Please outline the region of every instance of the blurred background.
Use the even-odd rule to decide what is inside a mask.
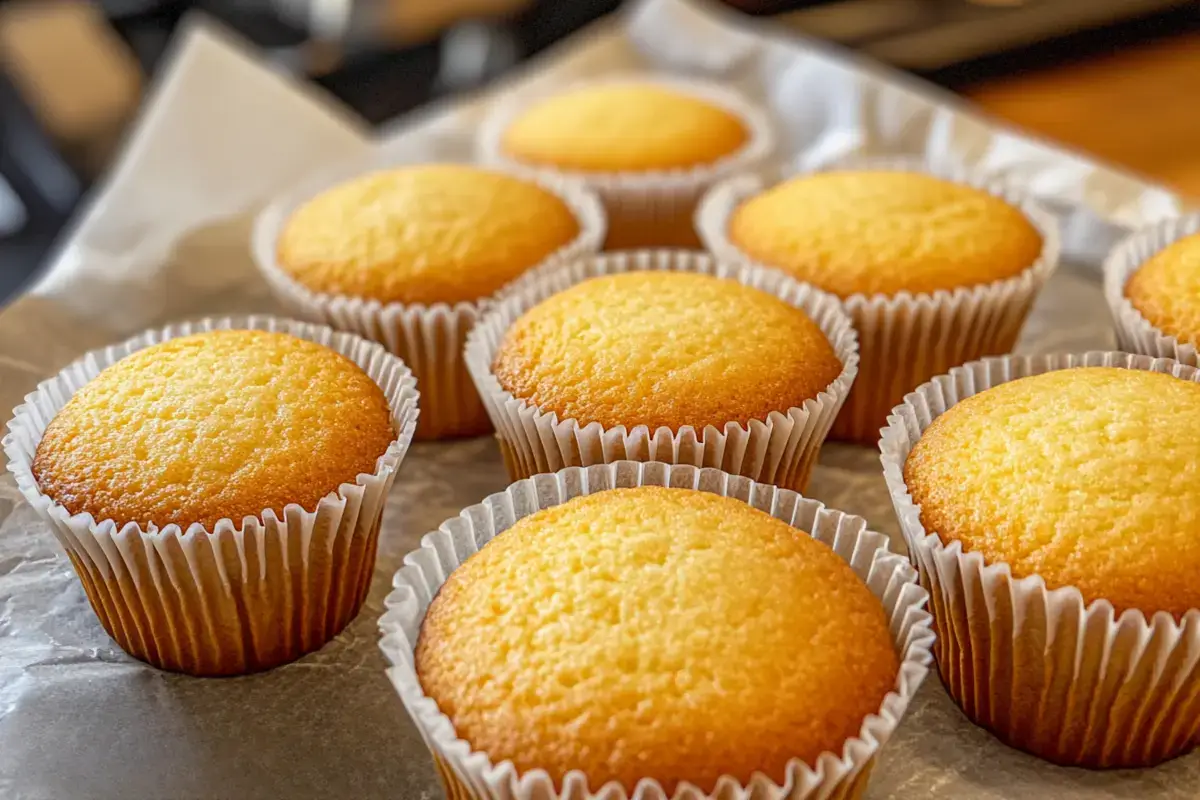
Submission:
[[[197,11],[216,17],[266,53],[278,65],[323,87],[375,125],[435,99],[477,88],[602,16],[620,9],[621,0],[211,0],[196,2],[161,0],[0,0],[0,304],[6,301],[38,268],[91,186],[104,175],[181,18]],[[723,0],[732,11],[761,18],[761,23],[823,39],[914,73],[968,97],[996,117],[1188,193],[1200,192],[1200,3],[1195,0]]]

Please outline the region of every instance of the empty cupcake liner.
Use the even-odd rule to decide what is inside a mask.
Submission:
[[[1003,180],[980,172],[952,167],[933,167],[922,161],[904,157],[858,157],[828,165],[824,170],[847,168],[921,172],[981,189],[1018,207],[1036,227],[1044,240],[1040,257],[1025,270],[1009,279],[933,293],[882,295],[854,294],[842,301],[858,333],[861,359],[857,383],[832,429],[831,439],[875,444],[893,406],[919,384],[962,363],[985,356],[1010,352],[1039,291],[1059,264],[1059,229],[1055,217]],[[697,212],[697,226],[706,247],[720,258],[743,263],[752,262],[727,236],[729,219],[739,204],[774,184],[753,176],[740,176],[718,184],[703,199]]]
[[[496,431],[509,475],[513,480],[570,466],[587,466],[621,460],[656,461],[712,467],[799,491],[805,487],[826,434],[847,395],[858,368],[857,342],[854,331],[836,298],[799,283],[775,270],[719,263],[703,253],[683,251],[651,250],[609,254],[540,269],[507,286],[467,339],[465,361]],[[732,420],[719,429],[710,425],[699,432],[689,425],[674,431],[664,426],[652,431],[646,426],[604,428],[600,423],[559,418],[504,390],[491,369],[505,333],[520,315],[551,295],[593,277],[644,270],[693,272],[727,278],[763,290],[806,312],[820,327],[844,367],[839,375],[826,389],[800,406],[773,412],[764,420],[752,420],[744,426]]]
[[[697,202],[708,188],[724,178],[762,168],[774,151],[775,135],[767,113],[731,87],[717,83],[654,75],[620,74],[604,78],[582,81],[560,90],[500,103],[484,122],[478,141],[478,152],[483,162],[514,168],[531,169],[542,176],[566,178],[579,183],[598,193],[603,202],[608,216],[608,236],[605,246],[608,250],[651,247],[696,247],[699,242],[692,222]],[[707,165],[684,169],[601,172],[564,170],[521,161],[505,152],[502,145],[503,135],[518,116],[542,99],[567,91],[614,83],[650,83],[697,97],[736,115],[746,126],[749,138],[739,150]]]
[[[795,493],[716,470],[679,465],[622,461],[607,465],[568,469],[523,480],[463,511],[423,538],[421,548],[409,554],[396,574],[381,622],[383,652],[391,663],[389,677],[430,750],[449,797],[495,800],[584,800],[589,797],[610,800],[667,800],[661,784],[643,779],[631,790],[614,782],[591,789],[583,772],[569,772],[559,787],[543,769],[519,774],[510,760],[497,764],[456,735],[452,722],[422,690],[414,665],[414,651],[427,607],[450,573],[490,540],[525,516],[576,497],[621,487],[654,486],[695,489],[741,500],[804,531],[829,546],[850,564],[884,606],[901,665],[892,691],[885,697],[878,712],[865,718],[858,736],[847,741],[838,752],[827,751],[812,765],[795,758],[788,765],[785,781],[779,785],[760,772],[745,786],[729,775],[720,779],[710,794],[683,782],[674,793],[675,800],[775,800],[779,798],[856,798],[864,791],[875,757],[897,727],[931,663],[932,636],[925,592],[916,583],[916,573],[904,558],[889,552],[887,536],[868,530],[864,520],[829,508]]]
[[[128,654],[164,669],[198,675],[238,674],[267,669],[319,648],[341,631],[358,612],[366,596],[375,561],[376,545],[386,497],[410,444],[418,415],[415,382],[405,364],[379,345],[325,327],[268,317],[206,319],[143,333],[123,343],[89,353],[37,387],[16,410],[3,441],[9,468],[26,500],[50,526],[67,553],[104,628]],[[258,518],[222,519],[210,530],[201,525],[159,527],[94,519],[91,514],[70,514],[65,507],[40,491],[31,467],[46,426],[77,391],[120,358],[165,340],[216,329],[249,329],[284,332],[322,344],[353,360],[385,391],[396,436],[376,462],[374,474],[361,474],[320,500],[312,512],[292,503],[284,508],[282,519],[267,509]]]
[[[462,354],[466,336],[489,302],[485,296],[471,302],[423,304],[383,303],[365,298],[316,292],[304,287],[277,263],[277,241],[289,217],[299,207],[325,189],[367,173],[398,165],[379,160],[346,166],[309,181],[266,207],[256,219],[251,244],[257,265],[275,295],[294,315],[382,343],[406,362],[416,377],[422,398],[422,416],[417,438],[425,440],[482,434],[490,429],[487,417],[463,364]],[[557,196],[572,210],[581,229],[575,239],[530,268],[568,261],[600,250],[607,225],[603,208],[593,193],[567,181],[518,169],[499,170],[533,181]]]
[[[917,388],[893,412],[880,444],[885,478],[910,553],[930,594],[937,640],[934,651],[945,688],[969,718],[1008,744],[1059,764],[1102,768],[1146,766],[1174,757],[1200,741],[1200,610],[1191,610],[1179,621],[1162,611],[1148,619],[1141,611],[1128,610],[1117,616],[1111,603],[1101,599],[1086,605],[1077,587],[1048,588],[1041,577],[1014,578],[1008,563],[987,564],[978,552],[964,552],[961,542],[944,543],[936,531],[927,531],[905,483],[902,471],[910,450],[934,419],[963,399],[1017,378],[1080,366],[1104,366],[1155,371],[1200,383],[1200,371],[1174,361],[1112,352],[1092,352],[1088,354],[992,358],[964,365]]]
[[[1124,293],[1128,281],[1143,264],[1175,242],[1200,231],[1200,213],[1183,217],[1170,219],[1132,233],[1114,248],[1106,259],[1103,267],[1105,296],[1114,320],[1119,348],[1130,352],[1158,357],[1170,358],[1192,366],[1200,365],[1196,346],[1165,333],[1147,320],[1133,305]]]

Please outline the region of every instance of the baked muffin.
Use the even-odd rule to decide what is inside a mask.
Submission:
[[[1160,331],[1194,347],[1200,344],[1200,234],[1191,234],[1171,244],[1153,256],[1130,276],[1124,288],[1124,294],[1142,317]]]
[[[751,135],[747,125],[734,112],[699,97],[667,86],[648,83],[612,83],[589,86],[547,98],[535,104],[511,121],[501,139],[505,152],[525,163],[584,172],[639,172],[690,168],[713,163],[743,148]]]
[[[1040,255],[1043,238],[1025,214],[1005,200],[983,190],[923,173],[895,171],[831,171],[789,179],[740,204],[729,220],[728,238],[751,259],[778,268],[845,299],[857,294],[927,294],[1011,278],[1029,268]]]
[[[946,687],[968,716],[1010,744],[1060,764],[1106,768],[1146,766],[1171,758],[1200,742],[1200,666],[1192,654],[1200,625],[1199,550],[1192,541],[1200,526],[1195,475],[1200,459],[1200,436],[1191,422],[1200,410],[1200,388],[1194,368],[1117,353],[1080,356],[999,359],[971,364],[919,389],[917,398],[900,406],[882,441],[884,470],[908,546],[934,596],[937,659]]]
[[[610,255],[541,273],[515,286],[504,302],[482,319],[480,334],[468,339],[466,361],[493,419],[509,471],[514,479],[573,465],[587,465],[623,459],[716,466],[767,483],[799,489],[805,486],[821,445],[854,376],[856,357],[853,332],[836,299],[800,285],[780,273],[723,267],[702,254],[675,250]]]
[[[709,275],[674,272],[634,272],[591,279],[552,296],[525,313],[508,330],[495,357],[494,372],[504,390],[538,408],[586,425],[595,421],[605,427],[645,425],[652,430],[690,426],[699,432],[709,426],[721,429],[730,421],[743,425],[802,404],[824,390],[839,376],[843,366],[822,331],[803,311],[763,291]]]
[[[955,405],[926,430],[906,461],[905,478],[926,528],[937,532],[945,542],[960,541],[966,551],[977,551],[990,563],[1009,563],[1014,577],[1042,576],[1048,588],[1079,587],[1085,602],[1106,599],[1118,610],[1136,609],[1150,616],[1162,610],[1177,618],[1200,605],[1200,548],[1189,543],[1200,526],[1200,430],[1192,422],[1200,412],[1200,384],[1149,371],[1097,367],[1061,370],[1002,384]]]
[[[383,390],[354,362],[321,345],[281,333],[227,329],[173,339],[132,354],[103,371],[67,402],[44,431],[32,470],[42,491],[72,514],[90,513],[94,519],[157,528],[198,524],[211,530],[219,520],[261,516],[268,508],[282,519],[284,506],[295,503],[311,512],[319,500],[363,473],[374,473],[376,462],[396,436]]]
[[[1194,273],[1200,265],[1200,215],[1196,213],[1169,218],[1132,232],[1109,253],[1103,265],[1105,298],[1113,315],[1119,349],[1129,352],[1168,358],[1193,366],[1200,364],[1200,311],[1200,281]]]
[[[68,368],[49,389],[45,384],[18,412],[7,448],[21,490],[56,529],[105,628],[128,653],[163,668],[205,675],[244,673],[269,668],[320,647],[355,617],[369,586],[383,502],[415,425],[415,391],[406,367],[380,347],[318,327],[293,324],[279,326],[298,334],[248,329],[213,329],[160,341],[158,333],[133,341],[139,349],[117,361],[110,350],[91,357],[105,367],[84,382],[85,368]]]
[[[608,249],[657,246],[694,247],[698,242],[690,218],[702,189],[720,177],[754,165],[768,150],[766,127],[759,113],[734,94],[718,87],[623,79],[586,85],[535,101],[515,111],[507,110],[490,124],[485,143],[485,156],[507,163],[518,164],[582,181],[602,195],[609,215]]]
[[[899,667],[883,607],[849,565],[829,548],[783,522],[740,501],[691,490],[641,487],[608,491],[576,499],[523,518],[456,569],[435,596],[421,627],[414,663],[423,690],[453,722],[457,734],[495,763],[510,759],[519,772],[543,768],[558,786],[568,770],[582,770],[593,792],[607,781],[617,781],[630,793],[639,779],[655,779],[671,795],[682,780],[709,792],[722,774],[748,783],[755,770],[782,784],[789,759],[798,758],[812,765],[823,751],[839,753],[893,688]],[[737,580],[713,580],[732,571]]]
[[[506,174],[458,164],[423,164],[373,173],[326,190],[294,211],[280,232],[277,254],[280,267],[306,288],[319,293],[354,296],[383,303],[423,304],[473,302],[489,295],[573,240],[581,228],[571,209],[561,198],[534,182]]]
[[[500,171],[459,164],[419,164],[372,172],[334,186],[295,204],[285,202],[269,209],[260,223],[259,262],[274,288],[289,305],[307,317],[381,341],[409,363],[420,383],[425,405],[419,437],[428,439],[476,434],[488,429],[486,417],[460,363],[463,341],[487,297],[524,272],[558,257],[567,258],[596,250],[603,236],[603,216],[597,200],[585,191]]]
[[[835,438],[874,443],[892,407],[921,382],[967,360],[1011,350],[1038,288],[1052,269],[1053,220],[994,190],[924,172],[890,167],[840,170],[795,176],[760,192],[739,196],[731,185],[715,190],[702,213],[706,242],[720,257],[739,258],[779,269],[844,299],[861,337],[862,363],[859,381],[832,433]]]

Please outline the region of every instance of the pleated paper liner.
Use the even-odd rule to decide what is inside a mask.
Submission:
[[[658,486],[695,489],[740,499],[812,535],[843,557],[883,604],[901,665],[893,689],[884,699],[878,712],[865,718],[859,733],[836,751],[824,752],[814,765],[793,758],[782,785],[759,773],[745,786],[729,775],[720,779],[711,794],[685,782],[674,793],[676,800],[772,800],[776,798],[847,798],[861,796],[878,753],[895,730],[929,668],[932,637],[925,593],[916,583],[916,573],[905,559],[888,551],[887,537],[867,529],[865,520],[836,511],[791,492],[717,470],[678,465],[622,461],[613,464],[568,469],[523,480],[465,510],[422,539],[421,549],[409,554],[394,580],[381,623],[383,651],[392,665],[387,673],[430,750],[449,797],[476,800],[585,800],[592,797],[607,800],[667,800],[659,783],[643,779],[632,791],[615,783],[590,788],[583,772],[571,771],[558,787],[542,769],[518,774],[510,761],[494,764],[485,753],[472,751],[469,743],[457,737],[451,721],[423,691],[414,668],[414,649],[428,605],[449,574],[487,542],[525,516],[576,497],[619,487]]]
[[[422,398],[422,420],[416,437],[421,440],[477,435],[491,430],[489,420],[462,361],[466,336],[490,302],[486,296],[468,302],[424,304],[383,303],[364,298],[315,292],[303,286],[280,267],[277,261],[277,241],[292,212],[325,189],[373,171],[395,167],[400,164],[379,160],[343,166],[309,181],[267,206],[256,219],[252,244],[255,261],[274,294],[295,315],[381,343],[404,360],[416,378]],[[595,195],[571,182],[535,174],[527,170],[496,168],[518,177],[533,181],[560,198],[572,211],[581,229],[575,239],[530,268],[568,261],[599,251],[607,228],[603,208]]]
[[[902,157],[856,157],[824,167],[919,172],[979,188],[1005,200],[1021,210],[1042,235],[1043,245],[1039,258],[1020,274],[1008,279],[929,294],[851,295],[842,301],[858,333],[861,359],[858,380],[830,434],[832,439],[874,444],[894,405],[919,384],[958,365],[983,356],[1010,353],[1040,289],[1057,266],[1059,258],[1059,229],[1054,217],[1004,180],[971,170],[949,167],[933,167],[917,159]],[[727,237],[729,219],[739,205],[775,183],[755,176],[740,176],[719,184],[702,199],[695,222],[706,247],[721,259],[744,263],[753,262]],[[781,181],[792,176],[783,172],[776,177]]]
[[[587,466],[620,460],[657,461],[712,467],[798,491],[805,488],[823,441],[854,380],[858,364],[856,335],[837,299],[774,270],[720,263],[705,254],[687,251],[647,250],[602,255],[538,269],[502,290],[496,302],[468,336],[465,361],[496,431],[509,475],[513,480],[570,466]],[[710,425],[699,432],[687,425],[674,432],[664,426],[652,431],[646,426],[604,428],[598,423],[559,418],[505,391],[491,370],[506,330],[521,314],[549,296],[588,279],[599,276],[646,270],[693,272],[731,279],[767,292],[804,311],[819,325],[843,365],[840,375],[824,390],[800,406],[773,412],[764,420],[751,420],[746,426],[732,420],[719,429]]]
[[[267,669],[322,647],[356,616],[365,598],[375,562],[376,544],[386,497],[411,441],[418,414],[416,384],[404,363],[377,344],[324,327],[269,317],[206,319],[147,332],[120,344],[91,352],[36,388],[16,410],[3,444],[20,492],[50,527],[66,551],[104,628],[128,654],[164,669],[198,675],[240,674]],[[292,503],[279,518],[272,509],[237,522],[223,518],[210,530],[201,525],[157,527],[95,519],[89,514],[73,514],[39,490],[31,465],[45,428],[67,401],[99,372],[129,354],[166,340],[214,329],[252,329],[284,332],[328,346],[355,362],[382,388],[389,404],[395,438],[376,462],[375,471],[343,484],[308,511]]]
[[[1140,354],[1173,359],[1192,366],[1200,365],[1200,358],[1194,345],[1167,334],[1148,321],[1133,305],[1125,295],[1125,287],[1128,281],[1143,264],[1175,242],[1200,231],[1200,213],[1167,220],[1132,233],[1111,252],[1104,263],[1104,289],[1106,299],[1113,317],[1119,346],[1123,350]]]
[[[1049,589],[1040,577],[1014,578],[1007,563],[987,564],[979,553],[965,552],[958,541],[946,545],[935,531],[927,531],[903,479],[903,466],[913,445],[936,417],[963,399],[1016,378],[1079,366],[1105,366],[1155,371],[1200,383],[1200,372],[1171,360],[1109,352],[1078,355],[992,358],[968,364],[919,387],[894,410],[880,444],[885,477],[910,553],[930,594],[937,640],[934,649],[943,684],[968,717],[1008,744],[1059,764],[1102,768],[1152,765],[1178,755],[1200,741],[1200,610],[1189,611],[1179,622],[1163,611],[1148,619],[1141,611],[1128,610],[1117,616],[1108,600],[1085,604],[1077,587]]]
[[[824,800],[859,800],[865,796],[874,764],[873,758],[855,775],[829,788],[821,785],[805,793],[787,794],[779,787],[758,790],[759,794],[755,794],[754,789],[726,783],[721,790],[706,796],[693,788],[683,787],[673,795],[673,800],[688,800],[707,797],[713,800],[756,800],[760,798],[795,798],[820,797]],[[629,796],[622,789],[605,787],[604,791],[591,795],[585,786],[577,783],[565,787],[559,795],[529,793],[522,795],[509,791],[495,792],[476,792],[455,773],[451,766],[435,754],[432,759],[447,800],[480,800],[484,798],[525,798],[575,800],[594,797],[598,800],[618,800]],[[658,788],[659,795],[652,794],[656,788],[648,787],[634,793],[633,800],[646,800],[657,797],[666,798],[665,792]]]
[[[692,222],[697,203],[708,188],[727,177],[762,168],[775,150],[774,132],[767,113],[731,87],[717,83],[653,75],[624,74],[578,82],[561,91],[569,91],[597,85],[629,83],[656,85],[697,97],[731,113],[742,121],[749,133],[746,143],[738,150],[711,163],[695,167],[646,171],[572,171],[523,162],[505,152],[501,140],[514,119],[533,105],[558,91],[500,103],[485,121],[477,145],[483,162],[513,168],[533,169],[542,176],[568,179],[595,191],[603,201],[608,220],[607,250],[659,247],[697,248],[700,244]]]

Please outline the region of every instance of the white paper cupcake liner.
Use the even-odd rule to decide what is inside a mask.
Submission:
[[[543,769],[519,775],[510,761],[494,764],[485,753],[472,751],[469,743],[457,737],[452,722],[423,691],[414,669],[414,650],[428,605],[450,573],[491,539],[525,516],[577,497],[619,487],[654,486],[695,489],[742,500],[806,532],[829,546],[850,564],[884,606],[901,665],[892,691],[884,698],[878,711],[864,720],[858,736],[847,741],[839,752],[824,752],[812,766],[794,758],[789,764],[782,786],[759,774],[744,787],[730,775],[720,779],[710,795],[684,782],[672,796],[678,800],[773,800],[777,798],[860,797],[879,749],[890,739],[930,667],[932,642],[926,592],[916,585],[916,573],[904,558],[889,552],[887,536],[868,530],[864,519],[835,511],[795,493],[716,470],[677,465],[625,461],[585,468],[572,468],[520,481],[466,509],[423,538],[421,549],[408,555],[395,577],[381,623],[382,649],[393,666],[387,672],[431,752],[450,797],[496,800],[584,800],[588,798],[627,800],[628,788],[615,783],[589,788],[585,774],[571,771],[558,788]],[[642,780],[631,794],[637,800],[666,800],[667,796],[657,781]]]
[[[1115,247],[1104,263],[1104,292],[1114,320],[1119,348],[1126,351],[1158,357],[1170,358],[1192,366],[1200,364],[1196,347],[1164,332],[1149,322],[1133,305],[1124,293],[1128,281],[1140,267],[1158,253],[1177,241],[1200,231],[1200,213],[1183,217],[1170,219],[1132,233]]]
[[[534,271],[505,288],[468,337],[465,361],[496,431],[510,477],[517,479],[570,466],[587,466],[621,460],[654,461],[712,467],[799,491],[806,485],[821,446],[852,385],[858,366],[856,335],[837,298],[800,283],[775,270],[717,262],[706,254],[686,251],[645,250],[597,256]],[[507,329],[528,309],[555,293],[595,276],[647,270],[693,272],[731,279],[767,292],[806,312],[819,326],[844,366],[838,376],[827,388],[801,406],[773,412],[764,420],[751,420],[746,426],[732,420],[719,429],[710,425],[699,432],[687,425],[674,432],[664,426],[652,431],[646,426],[604,428],[600,423],[565,419],[540,409],[504,390],[491,369]]]
[[[1055,217],[1006,182],[983,173],[951,167],[932,167],[914,158],[859,157],[829,165],[823,169],[847,168],[922,172],[987,191],[1019,208],[1039,231],[1043,241],[1042,252],[1032,265],[1014,277],[990,283],[928,293],[885,295],[854,294],[842,301],[858,333],[861,361],[856,385],[830,434],[833,439],[875,444],[892,407],[916,386],[954,366],[985,356],[1010,352],[1039,291],[1059,263],[1059,229]],[[727,236],[729,219],[740,204],[773,184],[754,176],[740,176],[719,184],[703,198],[697,212],[697,226],[705,246],[720,259],[753,263]]]
[[[709,187],[726,178],[762,168],[774,152],[775,137],[768,113],[733,89],[723,84],[657,75],[622,74],[577,83],[554,92],[500,103],[484,122],[478,141],[479,156],[483,162],[507,167],[530,169],[546,177],[566,178],[594,190],[603,201],[608,217],[607,250],[653,247],[695,247],[699,242],[692,221],[697,202]],[[612,83],[654,84],[697,97],[737,116],[747,128],[749,138],[740,149],[710,164],[684,169],[601,172],[563,170],[522,161],[506,153],[502,145],[503,136],[514,120],[537,102],[565,91]]]
[[[1017,378],[1079,366],[1105,366],[1155,371],[1200,383],[1198,370],[1170,360],[1110,352],[1095,352],[1079,355],[992,358],[964,365],[917,388],[894,410],[880,444],[885,478],[910,553],[930,594],[937,640],[934,649],[943,683],[968,717],[1010,745],[1060,764],[1103,768],[1151,765],[1173,757],[1200,741],[1200,610],[1189,610],[1179,622],[1163,611],[1148,618],[1138,610],[1127,610],[1118,617],[1106,599],[1085,604],[1077,587],[1048,588],[1041,577],[1014,578],[1008,563],[987,564],[978,552],[965,552],[958,540],[946,545],[935,531],[926,531],[902,475],[911,448],[934,419],[963,399]]]
[[[313,292],[299,283],[277,263],[277,242],[287,220],[296,209],[323,190],[366,173],[397,166],[394,162],[378,160],[344,166],[307,182],[268,205],[255,220],[252,247],[256,263],[275,295],[295,315],[381,343],[407,363],[416,378],[422,397],[422,416],[417,438],[425,440],[481,434],[489,430],[488,419],[463,364],[462,353],[466,336],[488,304],[487,296],[470,302],[423,304],[384,303],[359,297]],[[572,211],[581,229],[573,240],[531,268],[568,261],[600,250],[607,226],[603,208],[595,194],[568,181],[522,169],[497,169],[535,182],[561,199]]]
[[[379,345],[324,327],[268,317],[206,319],[149,331],[122,343],[89,353],[37,387],[16,410],[3,441],[9,468],[26,500],[50,526],[67,553],[103,626],[122,648],[135,657],[165,669],[199,675],[237,674],[267,669],[319,648],[340,632],[358,612],[366,595],[375,560],[376,544],[386,497],[412,438],[418,414],[416,384],[405,364]],[[160,527],[93,519],[92,514],[74,514],[39,490],[31,467],[45,428],[69,399],[104,369],[129,354],[166,340],[214,329],[252,329],[284,332],[322,344],[353,360],[385,391],[396,436],[376,462],[374,474],[361,474],[320,500],[312,512],[290,503],[280,519],[272,509],[240,521],[221,519],[211,530],[196,522],[184,530],[176,524]]]

